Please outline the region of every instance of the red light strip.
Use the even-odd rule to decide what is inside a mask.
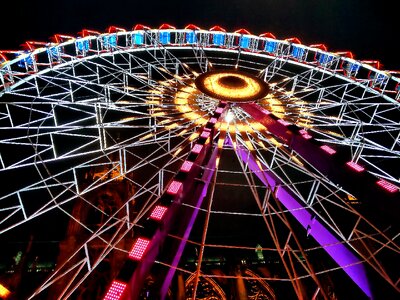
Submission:
[[[182,187],[182,182],[177,181],[173,180],[175,181],[172,181],[167,190],[167,193],[172,194],[174,195],[178,193],[180,188]]]
[[[151,219],[157,220],[161,220],[163,217],[168,208],[164,206],[157,205],[153,210],[150,216]]]
[[[184,162],[181,167],[180,170],[184,172],[189,172],[191,169],[193,165],[193,162],[189,161],[184,161]]]
[[[336,153],[336,151],[330,147],[326,145],[321,146],[320,148],[329,154],[332,155]]]
[[[199,144],[195,144],[192,150],[193,153],[199,154],[203,147],[203,145]]]
[[[113,281],[112,284],[108,290],[108,291],[103,300],[119,300],[121,297],[127,285],[125,283],[117,281]]]
[[[134,244],[130,252],[129,253],[129,258],[136,260],[140,260],[142,257],[147,248],[150,242],[150,240],[143,238],[138,238]]]
[[[361,172],[365,170],[365,168],[361,166],[354,162],[350,161],[345,164],[347,165],[353,169],[354,170],[358,172]]]
[[[396,192],[400,189],[398,187],[393,184],[390,183],[385,180],[381,179],[376,182],[376,183],[383,188],[388,191],[392,193]]]

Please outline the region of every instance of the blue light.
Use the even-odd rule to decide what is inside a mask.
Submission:
[[[33,59],[32,55],[28,55],[28,56],[22,59],[18,62],[18,66],[24,68],[22,67],[31,66],[33,65]]]
[[[160,32],[160,43],[163,44],[169,44],[170,42],[170,32],[168,31],[163,31],[165,32]]]
[[[244,37],[242,36],[240,40],[240,47],[243,48],[249,48],[250,44],[250,38],[248,37]]]
[[[189,32],[187,33],[186,34],[186,43],[191,44],[195,44],[197,41],[197,37],[195,33],[196,32]]]
[[[353,74],[358,72],[360,68],[361,65],[357,63],[350,63],[350,62],[346,64],[345,68],[348,72]]]
[[[76,49],[77,47],[78,51],[83,52],[87,52],[89,49],[89,40],[79,40],[75,42],[76,46]]]
[[[306,49],[302,48],[296,46],[293,46],[292,51],[292,56],[298,59],[299,59],[303,58],[305,51],[305,50]]]
[[[54,47],[47,48],[47,52],[51,59],[54,60],[58,60],[60,56],[60,48],[56,46]]]
[[[272,53],[276,52],[277,46],[277,42],[273,41],[268,41],[265,46],[265,51],[269,53]]]
[[[103,44],[106,49],[112,48],[116,48],[117,44],[117,38],[116,34],[112,34],[114,35],[107,35],[103,37]]]
[[[317,58],[319,63],[322,64],[326,64],[330,63],[333,59],[333,57],[334,56],[323,53],[318,53]]]
[[[375,78],[375,83],[378,84],[384,84],[387,80],[387,76],[383,74],[379,73],[378,73]]]
[[[213,34],[213,44],[219,46],[223,46],[224,44],[224,35],[220,33],[217,33]]]
[[[134,33],[132,36],[132,40],[134,45],[143,45],[144,43],[144,34],[142,33]]]

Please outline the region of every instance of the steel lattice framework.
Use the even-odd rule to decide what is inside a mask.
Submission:
[[[297,297],[333,298],[331,289],[339,277],[369,299],[388,292],[395,294],[400,290],[398,268],[400,248],[398,227],[400,172],[400,80],[395,72],[380,70],[378,61],[359,61],[349,52],[329,52],[323,44],[305,46],[296,38],[281,40],[268,33],[256,37],[245,30],[227,32],[218,26],[206,31],[192,25],[178,30],[164,23],[158,30],[139,25],[130,31],[111,26],[106,33],[83,30],[78,37],[55,35],[52,43],[27,42],[25,51],[0,51],[0,155],[2,187],[0,197],[0,232],[4,240],[30,225],[41,233],[51,226],[60,227],[59,240],[63,240],[68,222],[79,228],[82,238],[44,282],[32,291],[31,299],[38,298],[54,289],[61,299],[74,298],[100,265],[114,253],[138,264],[147,250],[146,228],[156,228],[175,202],[175,212],[197,216],[197,221],[185,223],[192,232],[181,233],[172,227],[163,237],[165,243],[183,243],[198,250],[195,265],[173,262],[160,253],[151,260],[161,269],[178,271],[193,279],[190,297],[195,297],[201,281],[230,277],[210,273],[203,257],[217,253],[254,253],[257,243],[262,243],[264,256],[279,261],[283,271],[273,276],[263,275],[258,278],[273,285],[279,282],[291,289]],[[239,70],[256,76],[268,84],[271,92],[256,103],[236,104],[221,102],[198,91],[194,83],[198,75],[209,70]],[[128,187],[127,198],[120,197],[113,208],[92,200],[96,192],[119,184]],[[110,275],[106,284],[122,295],[134,280],[132,276],[137,268],[119,263],[118,270],[131,270],[121,275]],[[77,217],[74,211],[77,203],[100,218],[99,226],[93,226],[90,220]],[[195,172],[184,181],[179,179],[182,172]],[[195,203],[187,194],[190,189],[195,199],[205,199]],[[173,225],[175,216],[171,214],[168,221]],[[204,189],[195,185],[201,179]],[[252,275],[243,275],[244,280],[250,280]]]

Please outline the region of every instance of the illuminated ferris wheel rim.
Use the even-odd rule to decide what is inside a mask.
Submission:
[[[216,51],[236,52],[242,50],[246,55],[266,56],[275,60],[283,60],[292,64],[312,69],[317,67],[319,72],[333,74],[344,80],[358,84],[380,95],[388,101],[398,102],[400,95],[400,78],[395,76],[400,72],[380,70],[380,62],[376,60],[355,60],[351,51],[329,52],[324,44],[317,44],[308,46],[301,44],[300,40],[295,37],[282,40],[278,39],[271,33],[265,33],[258,36],[250,34],[246,29],[240,29],[234,32],[227,32],[219,26],[215,26],[208,30],[204,30],[192,24],[188,25],[185,29],[179,29],[167,24],[162,24],[159,29],[154,29],[138,24],[130,31],[113,26],[109,27],[106,33],[99,32],[85,29],[81,31],[79,37],[57,34],[53,38],[54,42],[41,42],[29,41],[24,44],[26,50],[0,50],[0,68],[2,76],[0,89],[9,88],[15,84],[14,80],[8,83],[6,78],[21,75],[24,71],[13,72],[13,68],[19,64],[24,64],[27,69],[27,73],[23,75],[22,81],[28,80],[25,75],[33,75],[42,69],[58,67],[59,62],[50,57],[54,51],[56,56],[63,55],[61,48],[74,46],[77,54],[69,54],[65,57],[67,61],[60,64],[73,63],[75,55],[82,61],[100,56],[114,55],[119,52],[149,50],[164,48],[187,48],[200,47]],[[48,53],[48,59],[36,60],[35,56]],[[83,55],[78,55],[78,47],[86,47]],[[121,37],[125,37],[125,44],[119,45],[117,40]],[[217,42],[206,41],[203,35],[208,39],[218,36]],[[143,40],[138,43],[134,43],[135,36],[139,36]],[[143,37],[146,35],[154,35],[149,42]],[[100,45],[104,39],[110,44],[106,47]],[[93,42],[97,43],[97,49],[90,49]],[[190,40],[184,40],[187,33],[191,36]],[[171,41],[171,35],[176,35],[175,41]],[[279,53],[285,47],[286,54]],[[269,49],[266,48],[268,43],[272,43]],[[259,43],[265,43],[263,47],[259,47]],[[32,65],[30,71],[27,62]],[[342,68],[345,63],[347,68]],[[167,33],[167,37],[161,37]],[[109,45],[115,41],[115,45]],[[332,63],[337,60],[338,64]],[[359,75],[360,72],[365,74]]]
[[[0,92],[11,91],[21,85],[49,72],[68,66],[73,66],[77,61],[83,63],[102,58],[106,58],[125,53],[139,53],[148,51],[171,50],[198,50],[215,52],[221,55],[228,53],[241,55],[245,60],[250,61],[254,58],[262,58],[288,65],[298,66],[310,71],[328,75],[359,87],[396,106],[400,106],[397,100],[400,94],[397,90],[399,80],[390,72],[378,70],[379,62],[375,61],[364,62],[354,60],[351,52],[332,53],[327,51],[326,46],[321,44],[308,46],[303,46],[297,37],[278,41],[273,34],[269,33],[256,36],[243,29],[230,33],[217,25],[209,30],[203,30],[193,25],[189,25],[184,29],[177,29],[167,24],[162,24],[159,29],[151,29],[141,25],[136,25],[133,31],[125,31],[124,29],[111,26],[106,33],[83,30],[78,38],[62,35],[54,35],[55,43],[27,42],[26,46],[31,50],[21,55],[21,51],[1,51],[3,60],[1,78],[4,83]],[[16,59],[9,61],[5,60],[9,54],[19,55]],[[369,72],[367,78],[359,76],[362,69]],[[387,89],[389,81],[396,86],[394,90]],[[26,70],[15,71],[14,67],[21,68],[25,66]],[[260,70],[260,74],[254,74],[262,78],[265,70]],[[152,62],[156,65],[160,62]]]
[[[24,86],[22,86],[20,91],[18,91],[18,87],[24,84],[33,81],[37,76],[39,80],[41,75],[46,75],[47,72],[56,71],[61,71],[61,72],[55,74],[62,76],[62,71],[63,67],[69,67],[73,69],[77,62],[84,64],[94,61],[97,63],[97,59],[107,58],[111,58],[118,55],[127,53],[130,54],[138,54],[147,51],[164,51],[172,55],[175,53],[174,50],[184,50],[191,51],[193,56],[197,54],[193,54],[193,50],[196,50],[196,47],[208,55],[210,52],[217,53],[216,57],[219,56],[223,57],[228,54],[233,54],[237,55],[239,52],[244,61],[251,61],[255,58],[265,58],[269,61],[273,61],[279,63],[287,63],[288,65],[297,66],[301,67],[306,70],[311,71],[315,70],[317,72],[322,74],[331,76],[341,80],[341,81],[351,83],[355,86],[360,87],[366,90],[370,93],[384,100],[389,104],[393,105],[394,104],[398,105],[396,101],[392,96],[396,94],[391,92],[385,93],[388,91],[381,87],[385,86],[390,80],[396,82],[397,78],[391,77],[386,79],[389,81],[387,83],[385,78],[382,82],[378,74],[387,74],[379,70],[363,63],[360,63],[359,67],[372,72],[376,72],[376,77],[365,79],[356,78],[357,74],[352,74],[356,76],[350,76],[351,74],[346,75],[346,73],[342,71],[337,71],[337,69],[330,66],[331,61],[328,60],[327,64],[319,62],[319,60],[305,61],[300,60],[295,57],[298,53],[302,53],[302,51],[298,50],[291,52],[291,49],[304,49],[311,52],[316,55],[325,54],[332,54],[332,58],[333,60],[337,59],[337,63],[344,62],[348,62],[352,61],[358,64],[358,62],[350,58],[330,53],[325,51],[318,48],[304,46],[299,43],[295,40],[287,41],[277,40],[270,37],[258,37],[242,33],[226,33],[222,31],[218,31],[212,30],[208,31],[187,29],[183,30],[177,30],[170,28],[169,29],[151,30],[136,30],[128,32],[119,30],[118,32],[111,32],[105,34],[93,35],[88,36],[84,38],[72,39],[65,42],[61,42],[57,44],[50,45],[50,48],[45,48],[33,50],[30,54],[25,54],[20,58],[9,63],[4,63],[2,71],[6,70],[5,72],[2,72],[2,75],[6,74],[6,77],[2,77],[2,80],[14,80],[11,85],[6,85],[4,90],[2,92],[3,94],[8,93],[13,94],[13,90],[20,93],[19,95],[23,94],[24,90]],[[138,97],[135,104],[140,103],[144,109],[139,112],[145,115],[143,118],[147,120],[153,120],[159,122],[157,125],[165,131],[160,133],[165,134],[165,132],[170,132],[172,136],[177,135],[179,139],[187,142],[186,149],[182,152],[189,151],[189,152],[181,154],[175,160],[179,162],[183,161],[184,163],[182,166],[181,171],[190,169],[190,164],[185,164],[186,162],[184,154],[195,152],[197,152],[201,145],[195,144],[192,150],[188,149],[196,139],[187,138],[188,134],[185,136],[180,136],[177,128],[183,128],[188,124],[193,125],[193,133],[197,133],[194,131],[198,131],[197,139],[200,134],[200,138],[204,139],[208,138],[210,133],[206,131],[208,130],[200,131],[204,127],[213,124],[212,126],[215,126],[216,130],[218,133],[216,139],[220,139],[217,144],[221,144],[226,154],[229,151],[233,152],[237,151],[237,155],[243,160],[245,161],[244,157],[252,157],[252,152],[256,158],[252,161],[254,166],[252,166],[258,168],[258,175],[262,171],[261,173],[265,171],[266,173],[273,170],[279,172],[281,167],[286,169],[290,172],[289,168],[299,170],[305,174],[301,174],[308,177],[306,181],[313,182],[313,189],[317,190],[320,183],[325,187],[326,182],[324,182],[324,179],[319,178],[310,172],[310,174],[307,173],[309,170],[305,168],[301,163],[307,160],[307,159],[302,160],[297,157],[291,153],[285,152],[285,147],[278,146],[272,142],[272,140],[267,141],[266,137],[268,134],[264,128],[262,132],[259,126],[254,132],[251,130],[245,130],[249,128],[244,126],[239,129],[237,128],[244,123],[252,123],[249,121],[252,117],[250,115],[245,115],[243,111],[239,105],[236,107],[227,105],[227,110],[237,110],[234,112],[238,113],[238,117],[243,117],[240,121],[236,119],[235,127],[233,131],[225,130],[230,125],[225,125],[230,122],[221,118],[217,123],[218,117],[212,117],[214,112],[218,112],[220,115],[222,107],[217,107],[218,101],[214,99],[210,99],[213,97],[204,97],[200,94],[198,90],[193,89],[193,93],[186,93],[196,101],[196,109],[198,109],[201,105],[206,106],[211,103],[212,105],[203,109],[198,110],[204,114],[198,115],[192,119],[188,118],[185,116],[180,116],[183,121],[181,120],[178,121],[174,119],[174,115],[178,112],[179,114],[179,108],[183,109],[182,113],[184,113],[191,110],[190,104],[191,105],[190,101],[185,99],[181,99],[177,100],[177,95],[180,93],[185,93],[185,88],[191,88],[191,86],[194,86],[194,82],[198,75],[199,74],[192,73],[184,79],[176,79],[182,74],[175,74],[174,71],[173,66],[167,64],[167,66],[163,69],[167,71],[167,75],[164,80],[155,80],[150,84],[142,84],[147,88],[146,92],[154,87],[159,88],[156,93],[160,93],[165,91],[169,89],[164,89],[164,87],[174,81],[174,79],[180,80],[184,83],[181,85],[177,84],[171,88],[168,92],[163,93],[163,95],[158,97],[158,99],[151,101],[147,101],[146,97],[142,95],[142,98]],[[92,138],[99,138],[100,141],[103,136],[103,144],[100,145],[99,149],[96,149],[96,152],[91,153],[83,151],[78,151],[77,155],[89,155],[95,153],[95,155],[99,154],[103,154],[105,156],[109,153],[113,152],[116,153],[116,150],[121,150],[120,153],[125,153],[129,152],[129,147],[138,147],[138,150],[141,150],[140,146],[144,146],[152,144],[155,149],[157,147],[156,143],[161,144],[165,147],[164,140],[160,138],[159,140],[155,138],[155,134],[149,131],[149,133],[145,135],[137,135],[134,137],[136,144],[132,143],[131,145],[129,140],[124,144],[119,142],[111,146],[105,145],[104,138],[106,132],[113,126],[118,128],[122,130],[124,122],[115,122],[115,124],[111,122],[108,123],[106,122],[103,123],[99,114],[101,115],[101,109],[104,108],[105,110],[109,109],[111,112],[115,108],[120,104],[118,101],[113,102],[112,100],[107,103],[104,102],[95,107],[95,101],[88,103],[80,103],[79,101],[75,102],[71,101],[71,102],[60,100],[60,104],[70,103],[73,108],[79,108],[79,105],[87,105],[89,108],[93,103],[93,109],[96,113],[96,123],[91,124],[94,129],[99,129],[99,136],[93,135],[94,136],[86,135]],[[264,41],[271,41],[279,43],[282,43],[283,46],[287,47],[286,52],[275,55],[262,50],[252,52],[251,48],[246,46],[245,44],[241,44],[237,47],[230,47],[230,45],[225,45],[231,37],[234,38],[238,38],[238,41],[240,41],[242,37],[247,37],[251,40]],[[67,53],[62,54],[62,49],[59,51],[57,50],[59,60],[55,61],[50,61],[45,65],[42,60],[38,65],[39,61],[33,60],[31,61],[26,59],[32,56],[43,54],[52,56],[47,51],[53,47],[65,48],[71,47],[77,50],[78,42],[89,41],[93,44],[95,43],[101,48],[92,49],[90,47],[90,43],[87,52],[74,56],[69,56],[65,54]],[[117,43],[115,48],[111,47],[108,49],[102,48],[104,45],[104,37],[109,42],[111,37],[117,36],[118,38],[123,37],[127,38],[135,36],[137,33],[140,36],[144,35],[144,38],[150,38],[149,44],[144,43],[143,45],[134,45],[123,47]],[[253,106],[249,105],[246,109],[253,109],[253,113],[257,114],[270,119],[268,120],[277,126],[280,126],[279,129],[285,130],[289,129],[289,125],[292,129],[294,125],[289,123],[286,118],[274,118],[277,116],[270,115],[270,111],[265,110],[260,106]],[[287,183],[282,181],[284,183],[280,186],[275,186],[276,190],[281,192],[286,188],[289,192],[296,192],[296,189],[298,189],[299,194],[296,194],[302,201],[311,207],[313,203],[315,194],[313,194],[310,190],[310,194],[303,198],[300,192],[302,182],[291,182]],[[182,38],[186,38],[186,34],[190,34],[195,33],[200,36],[205,34],[207,43],[202,43],[200,37],[195,44],[188,45],[185,43],[166,43],[162,40],[165,33],[168,38],[174,35],[176,40],[180,34]],[[134,166],[135,168],[124,170],[122,166],[125,162],[125,159],[121,158],[123,154],[118,154],[121,156],[117,160],[116,165],[118,165],[116,168],[113,164],[113,173],[112,174],[116,173],[116,177],[112,179],[116,181],[120,180],[124,177],[127,172],[136,172],[136,169],[140,169],[142,166],[141,162]],[[33,138],[41,136],[47,136],[53,137],[52,133],[53,133],[56,137],[58,133],[62,138],[63,134],[63,128],[56,123],[53,128],[54,132],[51,132],[49,134],[46,132],[47,128],[40,128],[40,124],[37,128],[30,125],[35,125],[37,120],[33,119],[36,122],[32,122],[29,120],[27,128],[29,128],[28,133],[31,128],[34,129],[38,129],[38,133],[36,137],[33,133]],[[302,129],[298,128],[291,132],[287,131],[285,133],[289,132],[289,138],[291,134],[295,135],[296,141],[304,142],[305,144],[309,143],[307,141],[313,138],[312,132]],[[275,166],[269,170],[267,165],[264,161],[256,160],[260,158],[262,159],[264,154],[268,154],[269,151],[273,152],[274,151],[278,152],[281,151],[283,152],[276,155],[276,157],[274,153],[272,158],[276,158],[278,161],[281,160],[281,162],[275,163]],[[331,197],[335,197],[335,194],[338,193],[338,198],[342,197],[341,190],[336,188],[329,185],[329,188],[327,188],[329,191],[328,195],[324,195],[320,190],[323,188],[320,188],[318,196],[322,198],[322,200],[320,199],[317,201],[325,202],[325,196],[330,202]],[[323,153],[329,160],[331,155],[335,155],[335,149],[331,148],[328,143],[316,148],[319,154]],[[348,168],[348,171],[364,172],[364,167],[360,165],[353,161],[350,161],[342,167]],[[225,35],[226,39],[224,39],[223,45],[210,43],[210,39],[214,38],[217,33],[217,35],[221,34]],[[179,188],[180,181],[172,181],[171,185],[165,190],[170,193],[175,193]],[[83,164],[73,168],[75,173],[75,169],[92,167],[95,168],[96,164],[94,160],[86,164]],[[148,62],[152,67],[163,68],[162,61],[154,61]],[[87,196],[87,192],[80,194],[79,187],[80,187],[79,182],[75,177],[75,182],[78,196]],[[176,155],[172,152],[176,150],[182,150],[179,148],[174,148],[170,149],[166,147],[163,151],[167,154]],[[54,154],[57,147],[62,147],[64,141],[57,141],[53,144],[54,148]],[[29,68],[25,72],[20,73],[12,69],[15,67],[21,68],[24,67]],[[203,70],[202,67],[207,65],[205,64],[203,65],[199,63],[199,68],[202,69],[200,73],[202,74],[206,74],[211,71],[206,70],[206,66]],[[50,115],[56,119],[56,113],[59,117],[59,112],[54,109],[52,109],[48,115]],[[337,232],[340,237],[344,236],[339,230],[333,226],[329,227],[333,232]],[[56,103],[58,99],[54,94],[54,99],[48,99],[44,98],[44,100],[48,100],[51,104]],[[299,210],[298,206],[297,208],[288,208],[283,211],[285,213],[289,211],[294,211]],[[127,108],[125,112],[122,108],[121,111],[121,116],[123,111],[125,114],[126,112],[130,113],[135,111],[135,108],[130,110]],[[39,97],[36,99],[30,95],[28,97],[35,99],[32,101],[33,105],[36,101],[40,102],[41,98]],[[182,59],[180,66],[185,70],[185,59]],[[226,142],[222,139],[224,130],[227,132]],[[78,130],[85,127],[79,127],[80,123],[81,122],[77,122],[75,128]],[[339,240],[339,244],[343,243],[344,244],[348,243],[344,237],[343,240]],[[45,164],[48,162],[50,163],[53,161],[47,161],[39,159],[39,162]],[[228,65],[234,69],[235,64],[230,62]],[[82,83],[82,87],[87,83],[93,83],[89,80]],[[93,189],[103,185],[102,181],[101,184],[94,185]],[[143,190],[150,189],[147,185],[143,185]],[[224,214],[234,214],[234,212],[225,211]],[[268,145],[265,148],[261,147],[263,142]],[[151,77],[149,72],[144,75],[144,77]],[[160,184],[159,190],[164,189],[164,185]],[[377,181],[384,185],[389,183],[382,181]],[[251,71],[260,71],[255,68],[254,69],[248,68]],[[175,62],[172,58],[169,62],[167,58],[168,63]],[[18,66],[18,62],[24,64],[24,66]],[[218,69],[223,63],[219,64],[221,65],[215,64]],[[274,91],[275,95],[278,95],[279,91]],[[276,175],[278,179],[282,180],[283,176],[279,179],[279,175]],[[264,138],[263,140],[257,141],[258,138]],[[54,74],[50,74],[46,79],[51,76],[54,76]],[[150,97],[154,97],[159,94],[154,94]],[[239,62],[238,67],[243,67]],[[393,156],[398,155],[393,151]],[[301,211],[305,210],[303,206],[300,210]],[[181,89],[175,89],[178,85]],[[143,161],[144,161],[148,162],[143,156]],[[32,186],[32,190],[34,190],[36,186]],[[264,74],[262,72],[260,77],[261,78]],[[39,90],[40,86],[35,85]],[[71,94],[78,89],[72,91],[71,89]],[[133,87],[128,85],[128,87],[134,89]],[[79,92],[78,94],[77,100],[79,100]],[[101,97],[100,92],[97,96]],[[128,100],[126,104],[129,105],[129,101]],[[149,167],[152,163],[152,160],[149,164]],[[36,88],[33,84],[31,87]],[[152,157],[155,161],[157,158]],[[339,200],[341,199],[335,199],[332,201]],[[323,175],[323,171],[319,175]],[[101,178],[101,174],[97,176]],[[46,182],[44,182],[44,186],[46,186]],[[58,174],[56,174],[55,177],[56,179]],[[141,196],[141,193],[136,194]],[[312,219],[313,223],[316,220]],[[7,69],[8,70],[11,71],[7,73]],[[109,72],[115,71],[113,69]],[[166,99],[165,103],[162,101]],[[385,101],[379,100],[383,103]],[[169,115],[170,111],[173,113]],[[244,173],[248,172],[243,170]],[[118,72],[117,66],[115,70],[117,70]],[[152,77],[147,79],[153,79]],[[161,100],[158,103],[157,100]],[[43,111],[47,111],[44,108]],[[199,120],[199,123],[195,123]],[[220,171],[226,171],[225,169]],[[220,211],[215,213],[221,213]],[[210,56],[210,58],[215,58],[213,57]],[[240,81],[238,84],[241,85]],[[121,85],[119,88],[122,89]],[[95,97],[92,99],[96,100]],[[188,75],[187,73],[183,75]],[[149,125],[154,123],[149,123]],[[349,140],[351,137],[349,135]],[[63,157],[61,155],[61,160]],[[107,183],[109,181],[104,181]],[[43,76],[44,79],[46,76]],[[111,98],[106,99],[110,100]],[[101,107],[102,104],[104,107]],[[378,108],[378,105],[375,107]],[[139,187],[142,189],[142,186]],[[259,217],[261,214],[258,214]],[[193,63],[194,65],[197,63]],[[70,98],[66,98],[67,100]],[[50,101],[54,101],[53,103]],[[86,109],[82,109],[83,111]],[[355,138],[355,142],[357,142]],[[395,188],[391,187],[395,190]],[[331,223],[327,222],[331,225]],[[242,115],[239,114],[243,113]],[[81,134],[84,135],[85,133]],[[66,157],[70,158],[69,156]],[[19,190],[18,195],[19,197]],[[255,48],[252,49],[255,50]],[[346,141],[343,142],[346,143]],[[331,184],[331,182],[328,183]],[[76,197],[76,195],[73,196]]]

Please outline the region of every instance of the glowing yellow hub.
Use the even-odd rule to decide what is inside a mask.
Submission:
[[[234,102],[248,102],[258,100],[266,96],[268,92],[268,85],[263,81],[257,77],[253,76],[253,75],[238,71],[220,70],[206,72],[200,75],[196,78],[195,83],[198,89],[205,94],[219,100]]]
[[[231,73],[225,72],[227,73],[221,73],[213,74],[205,78],[204,83],[204,87],[208,90],[223,97],[233,99],[246,99],[250,97],[253,97],[259,93],[261,88],[257,81],[249,77],[239,74]],[[229,84],[230,81],[233,84]]]

